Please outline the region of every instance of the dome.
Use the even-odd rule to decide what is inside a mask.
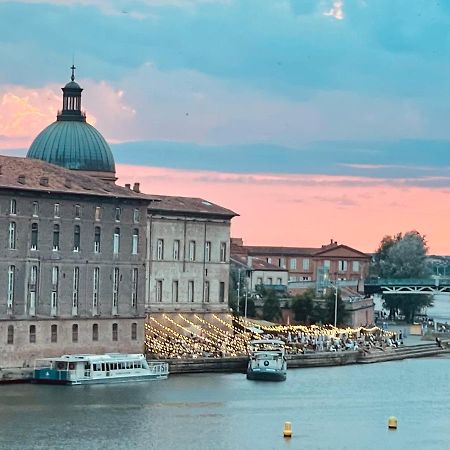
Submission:
[[[107,172],[115,172],[115,166],[113,156],[109,146],[101,134],[91,125],[83,121],[77,121],[70,120],[66,121],[56,121],[44,129],[34,140],[27,154],[27,157],[42,160],[69,169],[86,171]]]
[[[113,155],[109,146],[101,134],[92,126],[86,123],[86,115],[81,109],[81,93],[83,89],[74,80],[74,74],[75,66],[71,66],[72,72],[71,80],[62,88],[63,94],[63,107],[57,116],[57,121],[48,126],[36,137],[28,151],[27,157],[41,160],[70,169],[75,170],[96,172],[95,176],[99,176],[105,179],[116,179],[111,175],[115,174],[115,167]]]

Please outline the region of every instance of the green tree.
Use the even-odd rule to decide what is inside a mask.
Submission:
[[[323,323],[334,324],[335,312],[336,296],[334,288],[332,289],[327,289],[327,292],[324,297],[325,301],[323,308]],[[337,326],[344,324],[347,317],[348,313],[342,300],[340,291],[338,289],[337,308]]]
[[[314,309],[314,305],[315,291],[312,289],[308,289],[307,291],[292,298],[292,309],[294,313],[294,317],[296,321],[306,325],[310,324],[313,316]]]
[[[263,319],[268,321],[272,321],[277,320],[281,318],[281,310],[279,298],[273,290],[268,289],[262,292],[263,304]]]
[[[406,278],[426,278],[430,276],[429,268],[426,261],[427,247],[425,237],[416,231],[411,231],[404,234],[400,233],[394,236],[385,236],[382,240],[378,249],[374,257],[374,262],[371,268],[371,274],[383,278],[397,279]],[[413,323],[415,314],[419,312],[421,308],[432,305],[432,296],[425,294],[383,294],[384,307],[390,311],[390,319],[394,318],[399,311],[405,316],[405,320]]]

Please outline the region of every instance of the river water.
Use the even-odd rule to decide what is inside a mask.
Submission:
[[[450,447],[450,385],[449,380],[450,358],[439,357],[404,361],[339,367],[289,370],[287,381],[278,383],[247,381],[244,374],[210,374],[170,376],[167,380],[128,384],[85,386],[0,385],[0,449],[20,449],[109,449],[207,450],[326,449],[340,450],[403,449],[445,449]],[[290,441],[282,437],[283,423],[291,420],[294,434]],[[396,431],[387,430],[387,418],[392,415],[397,416],[399,425]]]

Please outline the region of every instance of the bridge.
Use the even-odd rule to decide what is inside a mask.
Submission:
[[[411,279],[394,279],[372,278],[366,279],[364,282],[364,291],[366,295],[371,295],[377,293],[385,295],[392,294],[450,294],[450,277],[442,277],[436,276],[432,278],[422,279],[417,278]]]

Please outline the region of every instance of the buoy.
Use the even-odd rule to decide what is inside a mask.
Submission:
[[[388,428],[391,429],[397,429],[398,422],[396,417],[394,416],[390,416],[388,420]]]
[[[289,438],[292,437],[292,427],[291,422],[285,422],[284,424],[283,435],[285,438]]]

